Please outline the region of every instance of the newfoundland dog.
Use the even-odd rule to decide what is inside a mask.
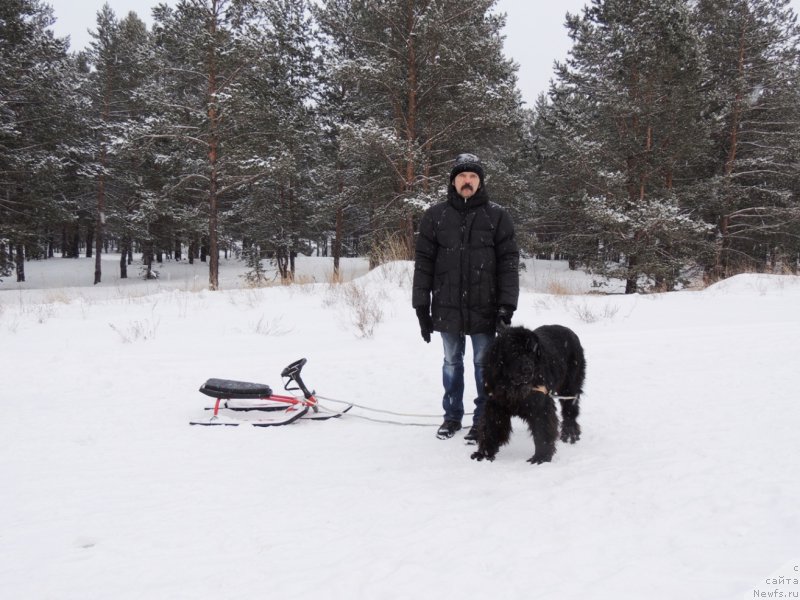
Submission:
[[[488,399],[478,426],[478,450],[471,455],[472,459],[493,461],[500,447],[508,442],[512,430],[511,417],[516,416],[526,421],[533,437],[536,452],[527,462],[538,464],[552,461],[559,430],[559,422],[554,397],[560,401],[562,414],[561,441],[575,443],[580,437],[581,430],[577,421],[586,365],[583,348],[576,334],[568,328],[560,325],[546,325],[532,331],[522,327],[510,327],[500,334],[489,347],[484,376]]]

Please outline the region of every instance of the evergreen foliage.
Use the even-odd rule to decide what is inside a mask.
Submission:
[[[707,266],[710,278],[720,278],[746,270],[797,264],[800,211],[797,200],[800,139],[800,72],[799,51],[800,30],[787,0],[700,0],[696,13],[698,27],[705,42],[709,65],[707,83],[707,112],[714,117],[711,133],[713,145],[711,170],[705,173],[708,191],[698,209],[714,229],[715,252],[713,262]]]
[[[87,56],[93,68],[86,78],[85,94],[92,107],[85,116],[90,127],[83,133],[87,136],[82,171],[91,180],[95,201],[95,265],[94,284],[102,280],[101,255],[103,251],[106,231],[120,240],[123,248],[129,247],[131,239],[148,239],[148,230],[134,228],[138,220],[135,212],[142,207],[139,198],[143,194],[139,178],[145,164],[130,138],[131,127],[142,115],[144,105],[139,96],[139,91],[147,79],[152,60],[148,60],[151,41],[145,25],[133,12],[120,21],[106,3],[97,15],[97,26]],[[125,262],[120,265],[122,278],[127,277],[127,266]],[[92,248],[90,242],[87,246],[87,256],[91,256]]]
[[[39,0],[11,0],[0,5],[0,276],[7,276],[15,268],[18,281],[24,281],[24,259],[45,257],[52,247],[56,229],[70,219],[78,217],[70,208],[70,199],[65,198],[61,184],[68,176],[69,147],[75,115],[80,113],[80,98],[73,91],[76,67],[66,53],[66,41],[55,38],[48,28],[53,22],[52,9]]]
[[[594,0],[581,15],[568,15],[567,24],[574,45],[565,64],[558,65],[549,96],[538,101],[535,126],[540,176],[532,183],[541,202],[535,210],[544,241],[551,251],[568,255],[575,264],[627,280],[626,291],[673,288],[694,272],[702,272],[711,280],[746,268],[763,269],[771,259],[797,267],[797,150],[798,36],[794,17],[785,0],[711,0],[694,3],[683,0]]]
[[[569,16],[567,23],[574,45],[569,62],[558,67],[558,82],[551,91],[552,104],[540,113],[547,133],[544,137],[550,209],[572,214],[581,227],[567,226],[563,234],[575,240],[570,255],[593,270],[625,279],[628,293],[645,286],[671,289],[681,278],[683,269],[692,266],[703,253],[704,222],[686,206],[697,193],[694,171],[709,149],[707,127],[701,106],[704,66],[700,41],[692,27],[687,3],[682,0],[643,0],[636,2],[613,0],[594,2],[581,17]]]
[[[523,108],[516,82],[516,65],[503,55],[504,16],[496,12],[496,0],[190,0],[155,6],[152,32],[133,12],[119,19],[106,4],[98,13],[90,47],[74,54],[49,29],[53,11],[42,0],[6,0],[0,4],[0,276],[24,280],[24,260],[95,255],[95,283],[102,281],[101,254],[120,252],[120,275],[125,278],[134,250],[143,256],[142,277],[156,277],[155,264],[166,257],[209,260],[209,288],[218,289],[219,255],[243,254],[255,283],[264,280],[262,259],[274,260],[283,279],[292,279],[296,254],[332,251],[336,269],[341,256],[359,254],[379,263],[386,240],[393,240],[393,256],[410,256],[417,216],[428,206],[444,198],[451,158],[465,150],[482,156],[490,197],[513,212],[522,247],[531,254],[569,259],[570,265],[625,279],[627,292],[675,289],[700,272],[710,281],[744,270],[797,270],[800,257],[800,32],[788,0],[592,0],[580,15],[567,15],[566,24],[574,45],[566,62],[556,65],[552,86],[529,111]]]
[[[461,151],[469,150],[486,157],[492,185],[503,180],[502,170],[494,169],[514,155],[522,129],[521,99],[516,88],[516,66],[502,55],[502,32],[504,17],[493,12],[495,0],[332,0],[315,12],[325,37],[327,85],[322,111],[334,136],[335,172],[340,210],[347,209],[349,222],[358,224],[354,232],[366,237],[371,248],[393,231],[403,231],[409,251],[413,245],[413,215],[443,197],[452,158]],[[506,192],[503,184],[496,189]],[[504,203],[515,198],[503,198]]]

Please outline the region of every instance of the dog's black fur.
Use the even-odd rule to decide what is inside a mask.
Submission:
[[[517,416],[526,421],[534,439],[535,453],[528,461],[534,464],[550,462],[554,454],[559,428],[558,414],[552,396],[535,389],[542,386],[555,396],[575,397],[574,400],[560,400],[562,413],[561,440],[573,444],[580,438],[581,430],[577,420],[579,412],[579,401],[585,377],[586,362],[579,338],[571,329],[558,325],[546,325],[532,331],[522,327],[511,327],[502,332],[490,345],[484,373],[484,378],[488,399],[478,426],[478,450],[471,455],[472,459],[493,461],[500,447],[508,442],[512,430],[510,417]]]

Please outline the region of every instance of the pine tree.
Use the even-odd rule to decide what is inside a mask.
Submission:
[[[350,207],[350,213],[357,213],[364,234],[371,236],[373,245],[390,231],[403,230],[409,252],[412,244],[414,213],[442,197],[451,158],[459,152],[468,150],[483,155],[489,174],[495,162],[502,164],[506,156],[507,141],[520,138],[522,118],[514,64],[503,56],[501,32],[505,18],[492,12],[495,0],[329,0],[316,14],[327,40],[328,103],[323,108],[339,133],[336,141],[337,205]]]
[[[52,9],[39,0],[10,0],[0,4],[0,96],[3,100],[0,110],[0,247],[0,274],[10,272],[12,252],[18,281],[25,280],[24,263],[26,256],[43,257],[43,241],[53,223],[61,221],[64,216],[60,184],[69,153],[68,132],[79,107],[71,84],[77,77],[75,65],[66,54],[67,41],[55,37],[49,27],[53,22]]]
[[[241,237],[256,243],[273,257],[283,279],[293,279],[295,270],[295,256],[304,246],[302,240],[314,237],[314,215],[321,210],[316,198],[315,177],[320,145],[319,129],[314,109],[319,77],[319,62],[315,55],[314,34],[307,0],[274,0],[264,4],[258,31],[252,33],[251,42],[260,59],[240,78],[239,101],[244,125],[261,133],[252,139],[240,160],[264,165],[266,174],[240,193],[233,210],[238,221],[236,230]]]
[[[157,203],[167,197],[181,200],[188,212],[204,212],[208,218],[204,233],[209,260],[209,287],[213,290],[219,289],[220,219],[233,192],[265,176],[267,172],[265,165],[253,155],[249,162],[243,159],[249,141],[264,133],[242,118],[246,112],[239,103],[244,95],[241,88],[243,76],[258,62],[260,48],[251,39],[259,33],[256,25],[263,16],[263,4],[254,0],[181,0],[174,9],[162,4],[154,10],[154,31],[158,69],[145,93],[151,115],[141,136],[153,143],[151,151],[159,156],[158,161],[169,168],[169,179],[162,191],[155,190],[151,207],[158,215],[168,212],[167,208],[160,209]]]
[[[135,119],[141,117],[137,93],[145,81],[149,64],[147,60],[148,33],[145,25],[134,12],[129,14],[119,22],[109,5],[105,4],[97,15],[97,27],[87,56],[93,68],[88,77],[87,94],[91,101],[93,109],[89,150],[91,157],[84,170],[94,175],[96,205],[94,234],[95,240],[95,260],[94,283],[100,283],[102,277],[101,256],[104,247],[107,221],[112,226],[125,220],[131,210],[137,191],[137,176],[141,174],[142,165],[132,147],[128,134]],[[120,231],[123,239],[131,237]],[[126,277],[126,265],[121,265]]]
[[[703,256],[705,224],[687,207],[696,190],[693,177],[707,148],[708,123],[700,111],[704,64],[702,49],[696,31],[692,28],[688,3],[683,0],[594,0],[581,16],[568,15],[567,26],[574,44],[567,62],[557,67],[557,80],[550,93],[552,106],[538,105],[540,148],[545,154],[543,176],[549,213],[573,217],[560,228],[567,237],[560,240],[577,261],[593,269],[625,280],[627,294],[643,287],[670,289],[681,281],[683,270]]]
[[[706,112],[712,114],[714,149],[702,211],[715,233],[715,254],[707,269],[709,280],[724,277],[746,269],[762,270],[788,256],[790,264],[797,265],[798,247],[796,233],[800,219],[797,197],[800,138],[800,109],[797,102],[800,89],[800,31],[788,0],[701,0],[697,3],[696,20],[704,38],[709,65],[706,87]]]

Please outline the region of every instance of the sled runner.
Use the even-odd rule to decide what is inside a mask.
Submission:
[[[350,410],[353,405],[346,405],[343,409],[334,411],[321,408],[314,392],[308,390],[301,377],[301,370],[308,360],[304,358],[289,364],[281,373],[281,377],[285,379],[284,390],[289,391],[302,391],[302,396],[275,394],[269,386],[264,384],[213,378],[206,381],[198,391],[216,400],[214,406],[204,409],[214,412],[208,420],[190,421],[190,425],[217,426],[237,426],[244,423],[257,427],[288,425],[300,419],[325,420],[338,417]],[[266,417],[263,413],[272,413]],[[297,387],[289,387],[294,383]]]

